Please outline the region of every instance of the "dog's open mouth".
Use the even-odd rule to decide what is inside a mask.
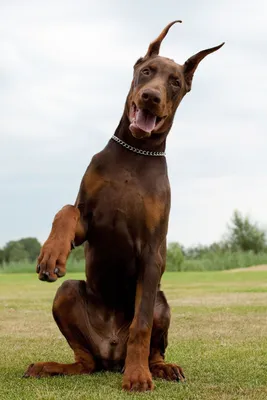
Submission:
[[[133,102],[130,112],[130,126],[129,128],[131,132],[135,137],[140,138],[146,137],[150,136],[152,131],[157,130],[162,124],[165,118],[159,117],[155,115],[150,111],[146,109],[139,109]]]

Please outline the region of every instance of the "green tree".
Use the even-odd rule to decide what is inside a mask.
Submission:
[[[231,219],[231,223],[228,227],[227,241],[231,250],[235,251],[239,250],[248,251],[253,251],[256,253],[266,250],[266,237],[264,231],[259,228],[256,223],[251,222],[248,216],[243,217],[239,211],[235,210]]]
[[[18,243],[22,244],[22,245],[28,254],[28,258],[30,262],[32,262],[36,261],[37,257],[38,257],[40,252],[41,246],[40,242],[35,238],[31,237],[26,237],[28,238],[23,238],[18,241]]]
[[[4,250],[2,249],[0,249],[0,265],[2,265],[3,264],[5,259],[4,256]]]
[[[172,271],[181,271],[181,266],[183,262],[184,258],[183,251],[182,253],[181,247],[178,243],[174,242],[175,243],[171,243],[168,245],[167,254],[167,270]]]
[[[27,261],[28,259],[28,253],[25,249],[23,245],[17,241],[10,241],[5,245],[4,250],[4,256],[5,260],[7,263],[14,262],[23,261]]]

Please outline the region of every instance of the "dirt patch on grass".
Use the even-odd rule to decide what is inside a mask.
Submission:
[[[240,272],[252,272],[263,271],[267,271],[267,264],[261,264],[263,265],[252,266],[245,268],[239,268],[227,270],[223,271],[227,273]]]
[[[168,302],[171,307],[181,306],[204,307],[219,307],[242,306],[266,306],[267,302],[267,293],[237,293],[228,293],[208,294],[197,296],[189,296],[182,298],[169,299]]]
[[[187,339],[199,340],[204,338],[209,340],[215,345],[217,341],[223,345],[233,346],[237,343],[243,343],[247,341],[259,341],[267,337],[267,326],[264,322],[266,319],[266,315],[251,312],[247,314],[234,313],[230,308],[228,311],[226,310],[206,314],[200,313],[198,314],[193,311],[180,312],[172,313],[172,317],[169,338],[171,343],[175,342],[180,339],[189,340]]]

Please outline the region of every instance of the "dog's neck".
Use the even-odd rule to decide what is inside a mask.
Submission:
[[[148,138],[138,139],[134,137],[129,129],[130,122],[127,116],[126,109],[123,115],[117,128],[115,132],[115,136],[116,136],[123,141],[133,147],[143,150],[154,152],[164,152],[166,147],[166,138],[169,131],[159,134],[153,134]]]

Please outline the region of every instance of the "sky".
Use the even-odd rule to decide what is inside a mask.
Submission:
[[[49,233],[54,215],[63,206],[75,201],[81,179],[93,155],[104,147],[118,125],[130,85],[135,61],[146,52],[149,44],[171,20],[181,19],[184,23],[174,25],[162,44],[160,55],[172,58],[181,65],[197,51],[227,42],[220,50],[206,57],[196,71],[191,92],[184,98],[177,111],[174,124],[167,141],[167,159],[172,191],[172,204],[169,227],[168,241],[177,241],[186,246],[210,243],[221,240],[235,208],[246,214],[267,229],[267,32],[265,0],[246,1],[212,0],[179,2],[170,0],[160,1],[136,1],[45,0],[1,0],[0,5],[0,175],[0,247],[10,240],[33,236],[43,242]]]

